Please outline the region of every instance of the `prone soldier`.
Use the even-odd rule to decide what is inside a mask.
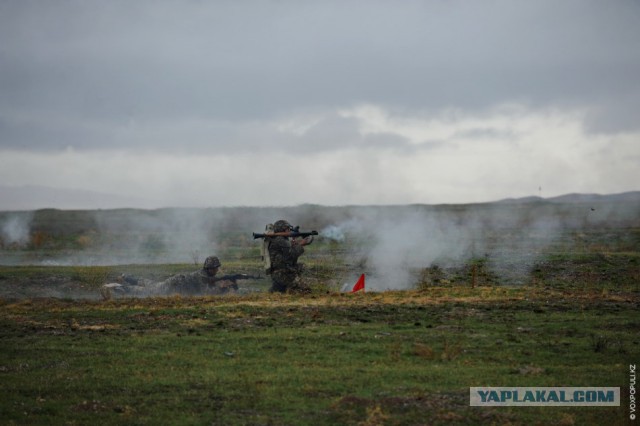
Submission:
[[[206,259],[202,268],[191,273],[175,275],[163,281],[157,282],[139,279],[124,274],[119,277],[117,283],[105,284],[102,288],[103,297],[108,297],[112,291],[118,294],[143,297],[148,296],[162,296],[178,294],[183,295],[219,295],[234,292],[238,290],[237,280],[244,279],[259,279],[260,277],[243,274],[226,275],[217,277],[221,264],[217,256],[211,256]]]

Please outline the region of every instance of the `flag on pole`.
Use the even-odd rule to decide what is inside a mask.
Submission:
[[[365,274],[362,274],[354,286],[351,292],[354,293],[360,290],[365,291]]]

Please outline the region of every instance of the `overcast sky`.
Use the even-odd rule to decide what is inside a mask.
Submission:
[[[345,204],[465,203],[535,195],[547,197],[573,192],[614,193],[640,189],[640,2],[636,0],[368,1],[188,1],[0,0],[0,184],[8,194],[32,195],[36,207],[81,208],[114,207],[108,202],[132,207]],[[75,189],[80,197],[42,197],[39,187],[51,188],[51,194]],[[0,209],[22,208],[6,194]],[[104,194],[102,203],[86,191]]]

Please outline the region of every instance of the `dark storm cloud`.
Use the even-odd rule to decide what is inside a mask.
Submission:
[[[345,139],[323,140],[324,148],[362,142],[352,123],[323,123],[324,129],[310,129],[304,142],[278,134],[262,135],[261,123],[301,110],[329,110],[367,103],[408,110],[435,111],[450,107],[479,111],[504,102],[589,109],[589,130],[613,132],[639,128],[638,103],[640,96],[640,24],[640,4],[635,1],[499,1],[477,2],[447,1],[337,1],[319,2],[263,1],[240,2],[224,1],[63,1],[49,2],[21,0],[0,2],[0,146],[25,149],[73,147],[80,148],[149,146],[194,148],[210,147],[212,143],[224,151],[271,147],[286,150],[315,144],[317,132],[330,130]],[[180,137],[179,130],[188,123],[212,123],[198,131],[201,137]],[[175,122],[175,142],[154,136],[150,129],[169,128]],[[382,145],[404,141],[382,136]]]

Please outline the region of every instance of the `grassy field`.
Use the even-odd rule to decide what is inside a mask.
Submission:
[[[548,239],[539,228],[529,227],[524,233],[516,221],[482,234],[490,254],[479,251],[457,262],[411,263],[412,290],[349,294],[338,291],[346,279],[375,266],[356,244],[372,244],[373,238],[341,242],[320,238],[305,257],[307,280],[314,292],[305,296],[268,294],[269,280],[240,281],[240,294],[220,297],[103,298],[98,288],[124,272],[155,280],[196,269],[197,260],[178,263],[103,264],[99,262],[47,262],[51,259],[99,258],[106,250],[127,250],[125,241],[142,242],[147,251],[167,251],[167,244],[156,247],[151,232],[110,227],[108,233],[95,232],[85,213],[45,212],[48,218],[61,216],[55,227],[42,218],[25,245],[2,243],[0,258],[0,308],[0,423],[9,425],[126,424],[279,425],[549,425],[629,425],[629,366],[640,360],[640,231],[636,214],[622,220],[568,227],[558,238]],[[550,386],[621,387],[621,407],[469,407],[470,386]],[[229,222],[230,230],[214,234],[225,272],[260,273],[258,246],[246,237],[248,225]],[[117,212],[120,222],[128,224],[123,212]]]
[[[599,290],[592,287],[555,289],[542,283],[530,287],[458,286],[431,286],[422,290],[357,294],[319,292],[310,296],[276,295],[261,292],[225,297],[82,300],[47,298],[2,300],[0,310],[0,375],[3,385],[0,413],[3,424],[350,424],[625,424],[628,416],[629,365],[640,359],[639,289],[623,291]],[[469,407],[469,386],[621,386],[622,407]]]

